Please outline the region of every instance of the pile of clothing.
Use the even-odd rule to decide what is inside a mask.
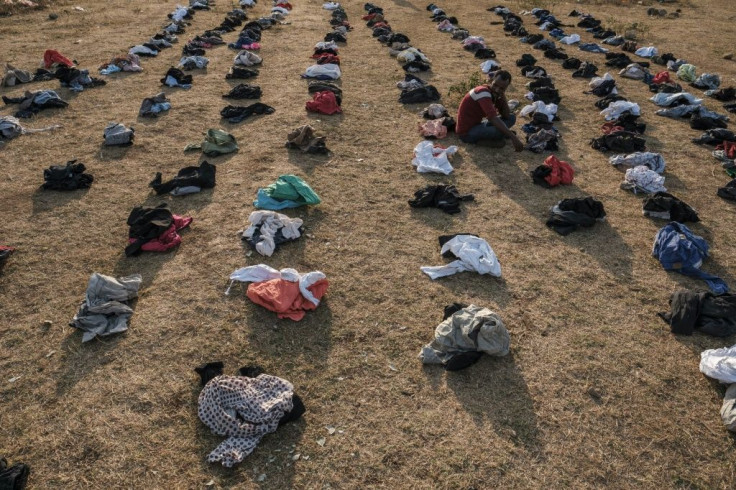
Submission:
[[[177,176],[165,182],[162,182],[162,175],[159,171],[148,185],[159,195],[166,193],[176,196],[186,195],[199,192],[203,189],[212,188],[215,186],[216,167],[210,164],[205,160],[198,166],[191,166],[182,168],[177,174]]]
[[[253,203],[255,207],[260,209],[277,210],[299,207],[307,205],[318,205],[321,201],[319,197],[309,185],[302,179],[294,175],[287,174],[279,176],[275,182],[264,188],[258,189],[256,198]]]
[[[232,153],[239,150],[236,140],[234,136],[222,130],[211,128],[205,134],[204,141],[201,143],[188,144],[183,151],[189,151],[200,150],[204,155],[212,157]]]
[[[568,185],[572,184],[574,176],[574,169],[568,162],[562,161],[553,155],[551,155],[544,160],[543,164],[531,171],[531,175],[534,183],[543,187],[551,188],[560,185]]]
[[[176,247],[183,241],[177,232],[191,224],[193,218],[185,216],[174,215],[166,202],[155,207],[145,206],[137,206],[131,212],[127,220],[129,228],[129,235],[128,244],[124,250],[127,257],[138,255],[141,251],[164,252]]]
[[[82,341],[87,342],[98,336],[105,336],[124,331],[128,329],[128,322],[133,313],[132,300],[137,297],[142,280],[139,274],[117,278],[97,273],[93,273],[90,278],[84,299],[77,313],[70,322],[70,326],[80,329],[83,333]]]
[[[454,258],[454,261],[442,266],[423,266],[419,268],[433,280],[465,271],[472,271],[482,275],[487,274],[497,277],[501,277],[501,267],[494,252],[488,243],[480,237],[470,234],[456,234],[439,236],[439,242],[442,256],[446,258]]]
[[[433,341],[422,348],[418,356],[423,364],[439,364],[449,371],[457,371],[468,367],[477,362],[484,353],[493,356],[500,357],[508,354],[510,350],[510,335],[499,315],[486,308],[470,305],[456,303],[445,307],[443,320],[435,329]]]
[[[171,108],[171,103],[164,92],[161,92],[151,97],[148,97],[143,99],[139,112],[139,116],[142,117],[155,118],[161,113],[167,111]]]
[[[293,385],[284,379],[263,373],[263,369],[257,366],[242,367],[236,376],[222,375],[224,364],[221,362],[212,362],[194,369],[200,375],[203,388],[198,397],[198,417],[215,434],[228,437],[208,455],[207,461],[211,463],[219,462],[225,467],[231,467],[241,462],[251,453],[266,434],[274,432],[282,425],[299,419],[306,411],[303,401],[294,391]]]
[[[131,127],[129,128],[120,123],[110,122],[105,128],[103,132],[104,144],[107,146],[128,146],[133,144],[135,130]]]
[[[449,161],[448,156],[455,154],[458,150],[457,146],[442,147],[444,146],[434,144],[430,141],[425,140],[416,145],[414,152],[414,157],[411,164],[416,167],[418,173],[439,173],[447,175],[453,172],[453,168]]]
[[[293,269],[287,268],[279,271],[264,264],[260,264],[239,269],[233,272],[230,276],[231,283],[226,291],[227,295],[235,282],[249,282],[246,294],[251,301],[269,310],[277,313],[277,317],[283,319],[287,318],[296,321],[301,320],[307,311],[315,310],[319,305],[328,288],[329,284],[324,273],[317,271],[301,274]]]
[[[12,97],[2,96],[3,102],[7,105],[14,104],[18,104],[18,109],[14,116],[17,118],[29,118],[43,110],[54,108],[64,108],[68,106],[68,102],[64,101],[54,90],[41,90],[37,91],[26,91],[22,97]]]
[[[596,222],[603,221],[606,215],[602,202],[590,197],[584,198],[576,198],[564,199],[558,202],[551,210],[551,215],[545,224],[561,235],[567,235],[576,230],[582,227],[592,227]]]
[[[304,230],[303,225],[303,220],[299,218],[292,218],[274,211],[253,211],[248,218],[250,225],[245,229],[238,232],[244,242],[246,242],[260,254],[267,256],[271,256],[279,245],[285,243],[296,240],[302,236]]]
[[[435,207],[443,211],[448,214],[456,214],[461,212],[460,205],[461,202],[469,202],[474,200],[474,194],[462,195],[454,185],[444,184],[437,185],[428,185],[424,188],[414,192],[414,199],[407,201],[412,208],[418,208]]]
[[[51,166],[43,171],[44,182],[41,187],[46,190],[56,190],[65,191],[70,190],[85,189],[90,187],[94,179],[91,174],[85,173],[86,169],[85,165],[81,163],[77,163],[77,160],[72,160],[63,165]]]
[[[326,136],[316,136],[314,128],[309,125],[303,125],[290,132],[287,136],[286,148],[293,149],[298,149],[305,153],[312,154],[328,154],[329,150],[326,146]]]
[[[253,115],[267,115],[275,113],[275,108],[266,104],[259,102],[246,106],[238,106],[228,105],[222,109],[220,113],[222,117],[232,124],[239,123]]]

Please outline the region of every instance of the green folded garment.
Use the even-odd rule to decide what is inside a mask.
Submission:
[[[185,147],[184,151],[200,150],[207,156],[213,157],[238,151],[239,149],[234,136],[222,130],[216,129],[209,129],[205,135],[204,141],[200,144],[190,144]]]

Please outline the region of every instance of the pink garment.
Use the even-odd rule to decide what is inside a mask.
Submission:
[[[652,81],[653,84],[655,84],[670,83],[671,81],[670,76],[668,71],[663,71],[656,74]]]
[[[447,127],[441,123],[443,123],[444,118],[440,118],[438,119],[430,120],[423,123],[419,123],[419,131],[421,135],[425,137],[441,139],[447,137]]]
[[[193,221],[193,217],[182,217],[177,215],[173,215],[174,223],[161,235],[157,238],[149,241],[141,246],[141,251],[162,252],[167,251],[179,245],[182,241],[181,237],[178,233],[178,231],[188,226]],[[128,243],[134,243],[136,239],[130,238]]]
[[[256,43],[249,44],[245,44],[241,46],[241,49],[250,50],[259,50],[262,48],[261,47],[260,43],[254,42]]]

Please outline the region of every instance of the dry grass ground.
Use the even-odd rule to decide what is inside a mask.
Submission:
[[[533,185],[528,174],[545,156],[460,146],[453,177],[417,175],[410,163],[420,107],[402,107],[394,84],[404,73],[360,21],[363,1],[343,1],[355,29],[340,54],[343,62],[344,115],[319,117],[305,114],[306,82],[300,79],[313,45],[327,32],[329,15],[317,0],[297,0],[288,24],[264,32],[260,86],[276,113],[231,126],[218,117],[230,83],[224,79],[234,53],[223,46],[210,51],[210,68],[196,75],[191,91],[169,90],[173,110],[157,120],[136,120],[141,99],[159,92],[159,79],[178,58],[181,44],[144,63],[144,73],[111,77],[107,86],[75,95],[60,88],[70,107],[42,113],[27,126],[64,125],[60,131],[18,137],[0,151],[1,242],[18,248],[0,277],[0,455],[32,465],[32,488],[732,488],[736,485],[734,440],[722,427],[718,412],[724,390],[698,373],[699,351],[732,343],[734,339],[674,338],[657,316],[674,290],[703,284],[662,270],[649,253],[659,223],[642,217],[640,199],[617,189],[623,175],[587,144],[602,123],[583,81],[574,79],[555,62],[540,58],[562,90],[560,155],[578,168],[574,186],[546,190]],[[250,362],[292,381],[309,408],[303,420],[268,436],[241,465],[229,471],[205,462],[206,454],[220,441],[196,417],[198,381],[192,367],[210,360],[224,360],[228,374]],[[1,59],[26,68],[36,67],[45,48],[56,48],[91,69],[154,33],[177,2],[105,2],[82,0],[55,6],[59,20],[47,21],[49,10],[27,12],[0,19]],[[714,195],[728,179],[706,150],[688,142],[698,134],[683,123],[657,117],[644,84],[621,79],[622,93],[641,104],[650,146],[667,158],[667,187],[699,210],[702,222],[692,227],[714,247],[704,267],[736,285],[735,208]],[[582,5],[600,18],[647,24],[647,41],[694,62],[700,71],[719,72],[728,86],[736,83],[736,64],[720,57],[736,47],[732,0],[713,0],[684,5],[681,19],[647,19],[645,7],[554,2],[554,13],[563,16]],[[441,319],[443,306],[458,300],[498,310],[512,334],[512,354],[503,359],[486,359],[457,374],[422,366],[415,356]],[[310,237],[283,247],[269,259],[246,255],[235,232],[244,226],[256,190],[285,172],[303,176],[324,199],[320,207],[288,213],[304,218]],[[331,283],[325,302],[301,322],[282,321],[246,300],[243,287],[223,296],[231,270],[264,261],[272,266],[325,271]],[[81,345],[81,335],[68,327],[93,271],[118,275],[141,272],[145,283],[128,333]],[[419,0],[380,1],[395,30],[406,33],[435,63],[430,79],[444,93],[478,69],[478,61],[433,25]],[[169,176],[198,158],[181,150],[209,127],[222,127],[236,135],[241,152],[217,159],[217,188],[185,198],[154,197],[146,185],[157,170]],[[126,218],[133,205],[169,201],[175,212],[195,217],[177,251],[125,259]],[[431,282],[418,267],[442,263],[436,236],[453,232],[473,232],[488,240],[503,264],[502,280],[467,273]],[[516,39],[505,37],[485,2],[441,2],[473,34],[483,35],[516,77],[510,91],[518,98],[525,92],[514,62],[526,50]],[[549,207],[563,197],[591,195],[605,202],[608,221],[564,238],[543,226]],[[427,182],[451,182],[478,199],[453,218],[436,210],[410,210],[405,201]],[[77,158],[96,176],[90,191],[61,194],[39,191],[43,168]],[[283,149],[287,131],[308,122],[327,134],[331,157],[307,157]],[[128,149],[102,148],[102,128],[113,119],[136,127],[136,143]],[[198,12],[183,40],[218,24],[232,5],[222,0],[212,12]],[[57,88],[57,81],[2,91],[14,96],[26,88]],[[270,6],[263,0],[250,15],[263,15]]]

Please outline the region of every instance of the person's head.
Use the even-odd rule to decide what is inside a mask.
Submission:
[[[492,92],[497,95],[503,95],[505,91],[511,82],[511,75],[508,71],[504,70],[498,70],[490,77],[490,81],[488,85],[491,91]]]

